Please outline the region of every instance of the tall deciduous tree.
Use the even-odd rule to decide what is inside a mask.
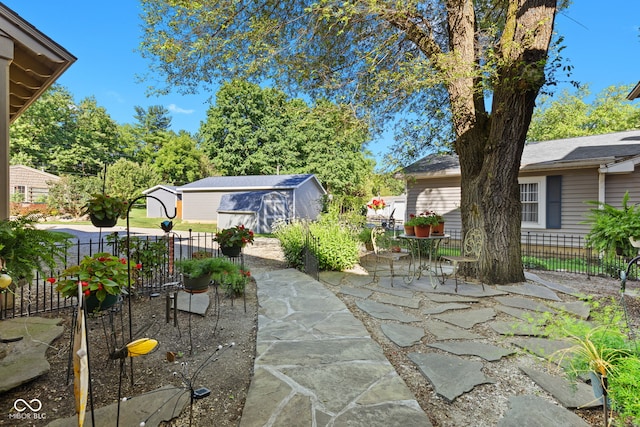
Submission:
[[[527,136],[527,141],[542,141],[590,135],[595,135],[634,129],[640,129],[640,105],[628,101],[626,97],[633,85],[619,87],[611,86],[599,93],[591,104],[587,100],[590,94],[586,86],[573,93],[565,91],[557,99],[551,100],[545,97],[540,107],[535,110]]]
[[[293,91],[304,91],[312,95],[320,94],[375,110],[375,119],[380,120],[398,112],[412,112],[426,124],[434,117],[425,110],[431,98],[429,88],[435,87],[447,96],[444,102],[438,100],[455,134],[454,148],[461,160],[461,207],[463,228],[480,227],[488,239],[479,263],[480,279],[487,282],[502,283],[523,280],[520,245],[520,204],[517,178],[521,156],[536,97],[545,81],[545,69],[558,0],[367,0],[295,0],[254,2],[242,0],[221,0],[205,2],[189,2],[170,0],[142,0],[146,28],[142,48],[143,54],[157,62],[157,69],[165,75],[168,88],[183,85],[186,91],[195,91],[201,84],[233,76],[250,76],[288,85]],[[487,108],[486,89],[492,90],[491,109]]]

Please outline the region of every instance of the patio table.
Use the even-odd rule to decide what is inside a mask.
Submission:
[[[423,274],[428,274],[432,285],[435,290],[439,282],[441,284],[445,282],[440,280],[437,273],[439,267],[442,272],[441,260],[437,255],[438,249],[442,241],[450,238],[449,234],[438,235],[434,235],[427,237],[418,237],[411,235],[402,234],[397,237],[407,241],[410,255],[409,258],[409,265],[407,273],[404,277],[405,284],[411,284],[413,281],[421,278]]]

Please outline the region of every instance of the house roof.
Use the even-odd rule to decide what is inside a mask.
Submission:
[[[37,169],[24,165],[10,165],[10,171],[20,170],[24,170],[43,176],[41,177],[47,178],[53,181],[59,181],[60,177],[56,175]]]
[[[0,34],[12,40],[14,45],[13,56],[9,69],[9,88],[10,100],[9,119],[11,123],[33,102],[76,60],[74,56],[22,18],[12,10],[0,2]]]
[[[155,186],[141,192],[144,194],[149,194],[157,190],[162,189],[174,194],[180,193],[177,186],[169,185],[157,185]]]
[[[220,204],[217,210],[219,212],[236,212],[240,211],[245,212],[259,212],[262,201],[262,197],[272,191],[265,190],[263,191],[254,191],[242,192],[226,194],[221,197]]]
[[[527,144],[524,149],[520,167],[521,171],[538,171],[552,169],[571,169],[589,167],[611,166],[640,156],[640,130],[629,131],[539,142]],[[411,175],[460,175],[459,160],[456,155],[430,155],[418,161],[404,169],[405,173]]]
[[[318,187],[324,192],[324,190],[317,179],[314,174],[299,174],[295,175],[265,175],[208,177],[185,185],[178,188],[183,192],[209,190],[241,191],[272,190],[288,190],[297,188],[309,180],[315,181]]]
[[[640,97],[640,83],[639,81],[636,85],[627,96],[628,101],[629,100],[633,100]]]

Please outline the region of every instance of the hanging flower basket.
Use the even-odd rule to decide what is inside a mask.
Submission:
[[[241,246],[224,246],[220,248],[222,252],[225,256],[232,257],[236,257],[240,256],[240,255],[242,248]]]
[[[101,219],[97,217],[93,214],[90,214],[89,217],[91,222],[95,227],[104,228],[109,228],[114,227],[117,223],[118,218],[106,218],[106,217]]]

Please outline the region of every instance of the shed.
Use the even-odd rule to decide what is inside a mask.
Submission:
[[[60,180],[60,177],[25,165],[10,165],[10,192],[12,196],[18,194],[22,195],[20,201],[30,203],[45,202],[42,199],[47,197],[49,193],[49,188],[51,184]]]
[[[277,219],[291,220],[295,218],[315,220],[321,212],[322,199],[326,192],[314,174],[296,174],[294,175],[262,175],[210,177],[182,186],[177,189],[182,195],[182,218],[186,221],[218,221],[218,227],[245,223],[249,215],[255,215],[256,228],[269,229],[271,224]]]
[[[147,218],[163,218],[167,217],[163,204],[170,216],[177,212],[177,218],[181,218],[181,194],[179,191],[177,186],[167,185],[157,185],[142,192],[145,196],[150,196],[146,198],[146,202]]]
[[[286,194],[276,191],[254,191],[250,192],[243,192],[223,195],[218,210],[218,228],[228,228],[239,224],[243,224],[258,233],[271,233],[273,223],[277,221],[285,221],[290,218],[290,212],[288,200]]]

